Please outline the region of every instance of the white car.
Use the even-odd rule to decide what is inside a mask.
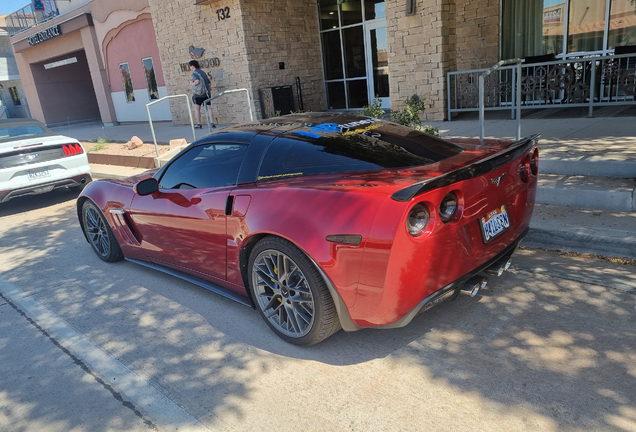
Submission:
[[[56,188],[64,187],[81,189],[92,180],[87,155],[80,142],[72,138],[56,134],[39,121],[31,119],[0,120],[0,203],[5,202],[12,198],[49,192]]]

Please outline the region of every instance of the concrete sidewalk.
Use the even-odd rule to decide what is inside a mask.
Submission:
[[[636,259],[636,117],[566,117],[521,118],[522,137],[540,133],[540,169],[541,175],[536,206],[530,233],[523,244],[532,247],[540,247]],[[148,122],[107,127],[97,124],[58,126],[54,130],[83,141],[104,137],[116,141],[128,141],[134,134],[146,142],[152,142],[152,136]],[[478,138],[480,131],[478,117],[452,121],[426,121],[422,123],[437,127],[445,138]],[[487,112],[484,135],[488,138],[515,139],[516,120],[494,117]],[[191,125],[174,125],[168,122],[155,123],[157,142],[167,144],[171,139],[184,138],[191,143],[193,139]],[[95,179],[113,177],[122,178],[141,173],[143,169],[105,165],[92,165]],[[195,130],[197,139],[207,135],[209,130]],[[230,125],[217,125],[217,131]]]

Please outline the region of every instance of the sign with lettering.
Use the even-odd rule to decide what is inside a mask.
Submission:
[[[42,4],[42,0],[33,0],[33,7],[35,11],[45,11],[45,8],[43,2]]]
[[[198,60],[200,67],[203,69],[218,67],[220,66],[220,59],[215,57],[216,58],[209,58]],[[181,71],[186,72],[190,70],[189,67],[189,63],[180,63],[180,67]]]
[[[547,10],[549,11],[544,11],[544,24],[553,23],[559,23],[561,22],[562,14],[562,8],[557,8],[559,9]]]
[[[62,35],[61,28],[60,30],[60,25],[56,25],[39,32],[32,35],[28,37],[28,42],[30,46],[33,46],[40,43],[45,41]]]

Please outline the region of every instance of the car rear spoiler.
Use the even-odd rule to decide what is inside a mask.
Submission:
[[[458,169],[424,181],[413,184],[396,192],[392,195],[392,199],[396,201],[408,201],[414,197],[429,191],[461,181],[471,179],[483,175],[496,169],[504,165],[517,158],[531,147],[536,144],[540,134],[536,134],[514,142],[505,149],[464,167]]]

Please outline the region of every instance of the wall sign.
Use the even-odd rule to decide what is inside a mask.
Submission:
[[[214,58],[209,58],[198,60],[199,64],[202,69],[206,68],[210,68],[219,67],[220,65],[220,59],[216,57]],[[180,67],[181,71],[186,72],[190,71],[189,67],[189,63],[180,63]]]
[[[30,46],[33,46],[40,43],[45,41],[62,35],[61,28],[60,30],[60,25],[56,25],[39,32],[32,35],[28,37],[28,42]]]
[[[217,10],[216,11],[218,19],[218,21],[225,20],[229,18],[230,18],[230,9],[229,7],[225,7]]]

